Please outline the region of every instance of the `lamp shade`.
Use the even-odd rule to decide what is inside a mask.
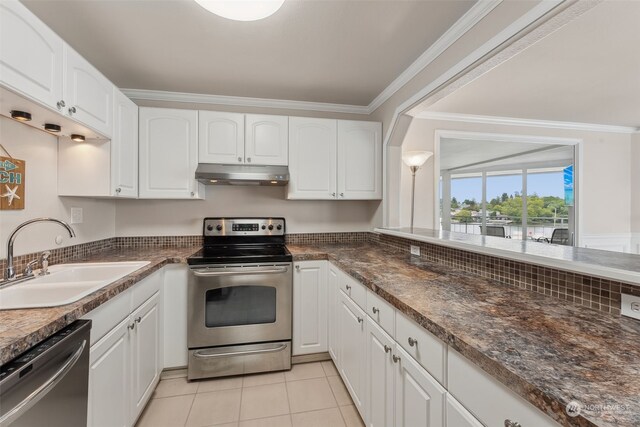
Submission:
[[[267,17],[278,11],[284,2],[284,0],[194,0],[205,9],[224,18],[241,21],[256,21]]]
[[[407,166],[412,167],[421,167],[433,154],[433,152],[425,151],[405,151],[402,157],[403,161]]]

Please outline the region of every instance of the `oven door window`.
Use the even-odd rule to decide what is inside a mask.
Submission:
[[[205,295],[205,323],[208,328],[274,323],[276,319],[276,288],[265,286],[234,286],[208,290]]]

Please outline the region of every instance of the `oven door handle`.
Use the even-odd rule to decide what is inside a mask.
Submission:
[[[249,268],[236,269],[232,271],[227,270],[215,271],[204,270],[194,269],[192,271],[195,276],[202,277],[208,277],[231,276],[249,275],[272,274],[279,274],[288,272],[288,267],[284,267],[264,269],[250,269]]]
[[[237,356],[269,353],[278,352],[283,350],[287,348],[287,344],[280,344],[280,345],[273,347],[261,349],[240,351],[236,352],[223,352],[199,351],[195,351],[192,355],[196,358],[202,359],[215,358]]]

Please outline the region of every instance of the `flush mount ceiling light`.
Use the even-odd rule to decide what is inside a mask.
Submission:
[[[85,137],[82,135],[77,134],[73,134],[70,136],[71,140],[72,140],[76,142],[83,142],[85,141]]]
[[[228,19],[240,21],[256,21],[270,16],[280,9],[285,0],[194,0],[201,6],[208,11],[215,14]]]
[[[49,123],[45,123],[43,127],[44,127],[44,130],[49,132],[56,133],[61,131],[61,126],[56,124]]]
[[[11,117],[16,120],[21,121],[31,121],[32,117],[30,113],[22,111],[14,110],[13,109],[10,113]]]

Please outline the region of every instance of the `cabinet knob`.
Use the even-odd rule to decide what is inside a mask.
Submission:
[[[247,157],[247,162],[250,163],[251,163],[251,158],[249,157]]]
[[[75,113],[76,113],[76,107],[74,106],[75,107],[70,107],[68,110],[69,115],[71,115]]]
[[[140,316],[135,319],[135,323],[139,323],[141,322],[141,318]]]
[[[350,285],[346,285],[345,287],[347,291],[350,291],[352,287]]]
[[[392,358],[394,363],[398,363],[401,359],[399,356],[393,355]]]
[[[340,197],[344,197],[344,193],[340,193]]]
[[[522,427],[520,423],[509,419],[505,419],[504,424],[505,427]]]
[[[118,193],[122,192],[121,191],[121,188],[119,187],[117,188],[116,188],[115,192]]]
[[[389,353],[391,351],[391,347],[390,347],[386,345],[384,345],[384,347],[385,353]]]
[[[242,157],[238,157],[238,162],[242,163],[240,162],[242,162]]]
[[[372,312],[375,314],[379,313],[379,309],[375,307],[372,307]]]
[[[362,323],[364,319],[361,317],[357,317],[358,323]]]
[[[58,109],[58,110],[62,110],[66,105],[65,101],[63,100],[61,100],[57,102],[56,105]]]
[[[136,323],[135,322],[133,323],[129,325],[128,324],[128,329],[132,330],[136,328],[135,327]]]
[[[194,197],[196,195],[194,194],[196,193],[192,192],[190,193],[191,197]]]
[[[408,344],[412,347],[417,345],[418,343],[418,341],[417,340],[412,338],[413,337],[409,337],[408,340]]]
[[[298,271],[300,271],[300,266],[298,265],[295,266],[296,271],[300,272]]]
[[[335,197],[336,195],[336,193],[334,192],[330,194],[332,195],[330,196]]]

